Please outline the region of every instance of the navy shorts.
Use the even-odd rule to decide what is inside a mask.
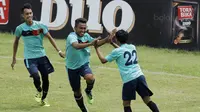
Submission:
[[[30,74],[30,77],[32,77],[32,75],[38,73],[39,70],[42,76],[43,75],[47,75],[55,71],[54,70],[54,69],[48,58],[45,56],[44,57],[29,59],[24,59],[24,61],[25,65],[28,70]]]
[[[141,97],[142,98],[146,97],[147,96],[152,96],[153,94],[151,90],[149,89],[144,76],[142,75],[137,78],[133,80],[123,84],[122,97],[123,100],[129,100],[127,101],[131,100],[135,100],[136,98],[136,90],[137,92]]]
[[[83,77],[87,74],[92,74],[92,72],[89,66],[89,63],[87,63],[83,65],[79,68],[77,69],[72,70],[74,69],[70,69],[66,67],[67,73],[68,71],[68,76],[70,83],[71,86],[73,91],[76,91],[80,89],[80,83],[81,75]]]

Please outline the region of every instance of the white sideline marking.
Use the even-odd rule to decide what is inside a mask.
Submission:
[[[200,77],[196,76],[187,75],[177,74],[163,72],[151,71],[145,70],[143,69],[144,72],[149,73],[155,75],[162,75],[175,76],[187,78],[196,78],[200,79]],[[111,70],[114,71],[118,70],[117,71],[119,70],[116,68],[101,66],[92,66],[96,68]],[[13,59],[11,57],[5,56],[0,56],[0,59]],[[65,65],[65,63],[53,61],[50,62],[57,64]],[[25,60],[22,58],[17,58],[17,60]]]

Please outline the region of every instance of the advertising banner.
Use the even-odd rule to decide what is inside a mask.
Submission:
[[[170,47],[173,45],[177,46],[191,44],[193,48],[199,46],[199,22],[199,1],[197,0],[188,1],[170,0],[0,0],[0,30],[4,32],[5,31],[14,32],[16,27],[23,22],[21,15],[21,9],[25,3],[29,2],[32,6],[33,13],[34,15],[33,19],[42,22],[48,26],[51,34],[55,38],[60,38],[65,39],[69,33],[73,31],[75,19],[82,17],[86,18],[88,21],[87,26],[87,30],[92,36],[96,37],[100,35],[104,37],[115,28],[119,29],[123,29],[129,32],[129,43],[141,45],[147,45],[157,47]],[[179,39],[178,36],[183,36]]]
[[[7,24],[9,19],[9,0],[0,0],[0,24]]]

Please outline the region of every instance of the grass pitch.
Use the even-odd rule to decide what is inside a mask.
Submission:
[[[55,72],[50,75],[50,87],[48,96],[48,100],[51,105],[50,107],[42,107],[33,99],[36,91],[23,62],[23,43],[21,39],[17,55],[17,63],[14,71],[10,68],[12,53],[12,47],[14,36],[9,34],[0,34],[0,108],[0,112],[80,112],[80,111],[73,98],[73,94],[70,86],[65,68],[64,59],[60,58],[55,50],[47,39],[44,40],[44,46],[45,46],[47,55],[55,68]],[[200,52],[191,52],[179,50],[160,49],[145,47],[147,46],[137,46],[139,61],[147,80],[147,82],[150,88],[154,93],[152,100],[156,102],[161,112],[200,112]],[[114,62],[108,64],[102,65],[96,55],[92,47],[91,58],[91,67],[96,78],[95,86],[93,92],[95,101],[93,105],[89,105],[86,101],[85,93],[83,93],[85,99],[85,103],[90,111],[91,112],[122,112],[123,108],[121,99],[122,83],[116,64]],[[150,112],[150,111],[138,95],[136,101],[132,101],[132,110],[138,112]],[[101,49],[105,55],[109,53],[113,48],[109,45],[105,45],[101,47]],[[58,46],[64,51],[65,49],[65,39],[61,40],[56,40]],[[84,80],[82,78],[82,90],[86,87]]]

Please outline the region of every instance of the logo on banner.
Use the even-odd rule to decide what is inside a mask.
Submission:
[[[48,26],[50,30],[59,30],[63,28],[67,23],[69,18],[69,12],[71,12],[71,23],[72,29],[75,25],[75,21],[77,18],[84,17],[85,13],[87,13],[88,17],[88,23],[87,21],[88,28],[88,32],[93,33],[103,33],[103,27],[109,32],[111,32],[114,28],[128,30],[126,31],[130,32],[134,26],[135,22],[135,14],[132,8],[126,1],[120,0],[116,0],[110,1],[108,4],[107,3],[103,9],[102,5],[102,0],[41,0],[42,4],[41,17],[40,21],[47,25]],[[120,9],[122,13],[120,25],[118,26],[115,25],[116,15]],[[51,21],[52,15],[53,7],[52,3],[57,5],[57,9],[56,16],[53,22],[52,19]],[[89,12],[85,12],[84,10],[86,6],[89,8]],[[69,2],[70,6],[72,7],[72,11],[69,11],[69,8],[68,3],[65,2]]]
[[[193,14],[194,16],[193,12],[194,14],[193,10],[194,11],[192,7],[193,6],[178,6],[178,18],[179,20],[188,19],[193,19]]]
[[[0,0],[0,24],[7,24],[9,19],[8,16],[9,18],[9,0]]]

